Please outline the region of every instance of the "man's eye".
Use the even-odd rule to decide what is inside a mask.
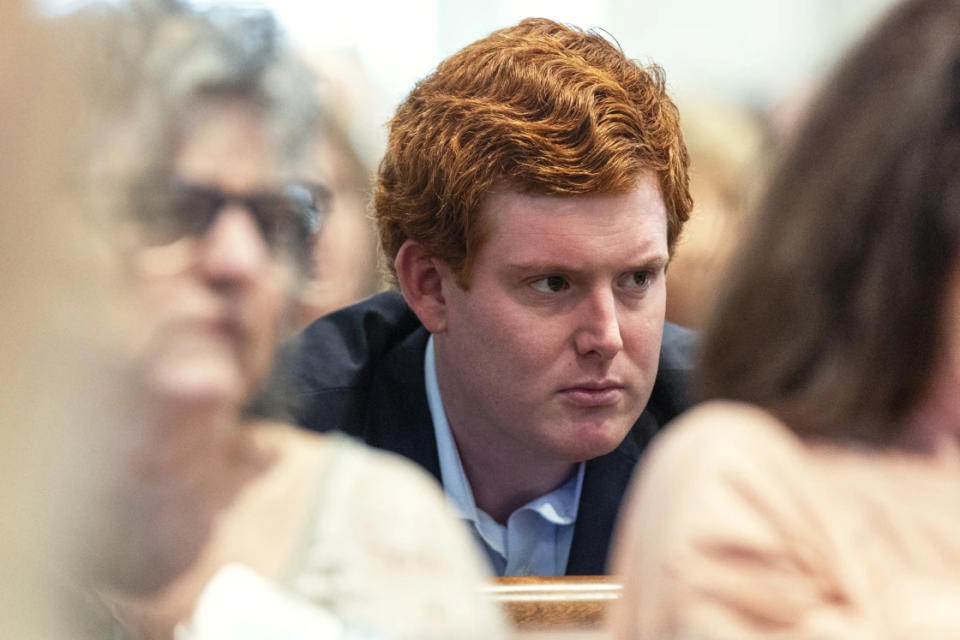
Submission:
[[[626,275],[625,279],[624,286],[628,288],[643,288],[647,287],[652,277],[651,273],[647,271],[636,271]]]
[[[532,288],[537,291],[543,293],[555,293],[569,288],[570,286],[566,279],[561,276],[551,275],[537,280],[531,284]]]

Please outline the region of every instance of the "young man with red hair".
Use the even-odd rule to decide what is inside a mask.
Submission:
[[[685,393],[692,334],[664,323],[665,269],[691,205],[687,175],[688,160],[674,105],[666,93],[661,69],[636,65],[602,36],[542,19],[528,19],[467,46],[418,83],[391,121],[388,150],[379,170],[375,207],[382,246],[401,294],[386,293],[318,321],[305,331],[293,354],[291,411],[301,425],[318,430],[339,429],[419,462],[438,478],[489,556],[495,572],[502,575],[603,574],[610,534],[631,471],[648,439],[689,403]]]

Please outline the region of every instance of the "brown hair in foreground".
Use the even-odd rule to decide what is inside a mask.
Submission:
[[[955,0],[925,0],[900,4],[848,58],[828,84],[773,179],[752,232],[745,241],[704,339],[701,383],[706,397],[723,397],[752,402],[773,411],[801,433],[876,443],[886,443],[897,436],[897,426],[926,390],[940,350],[945,289],[957,263],[960,232],[960,3]]]
[[[375,207],[383,251],[391,264],[403,242],[411,238],[453,269],[461,286],[468,286],[472,262],[489,232],[479,214],[486,196],[501,186],[540,194],[565,196],[595,193],[625,193],[632,189],[640,175],[650,170],[658,176],[668,215],[668,242],[672,249],[692,206],[688,185],[688,157],[681,134],[677,109],[666,93],[663,74],[658,66],[643,67],[625,57],[622,51],[600,35],[542,19],[528,19],[471,44],[441,63],[435,72],[417,84],[391,121],[388,148],[379,170]]]

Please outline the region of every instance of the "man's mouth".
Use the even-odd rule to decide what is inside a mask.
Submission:
[[[584,381],[561,389],[560,393],[563,398],[572,404],[582,407],[603,407],[617,404],[622,399],[624,386],[617,381]]]

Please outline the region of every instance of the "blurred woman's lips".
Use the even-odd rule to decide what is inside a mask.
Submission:
[[[244,339],[246,331],[242,322],[231,316],[222,316],[211,321],[208,326],[214,331],[222,334],[232,340],[239,343]]]
[[[224,342],[233,348],[237,348],[245,341],[246,331],[244,325],[236,319],[229,316],[214,315],[210,316],[205,315],[201,316],[182,317],[168,323],[159,333],[175,340],[177,336],[190,339],[211,339]]]

